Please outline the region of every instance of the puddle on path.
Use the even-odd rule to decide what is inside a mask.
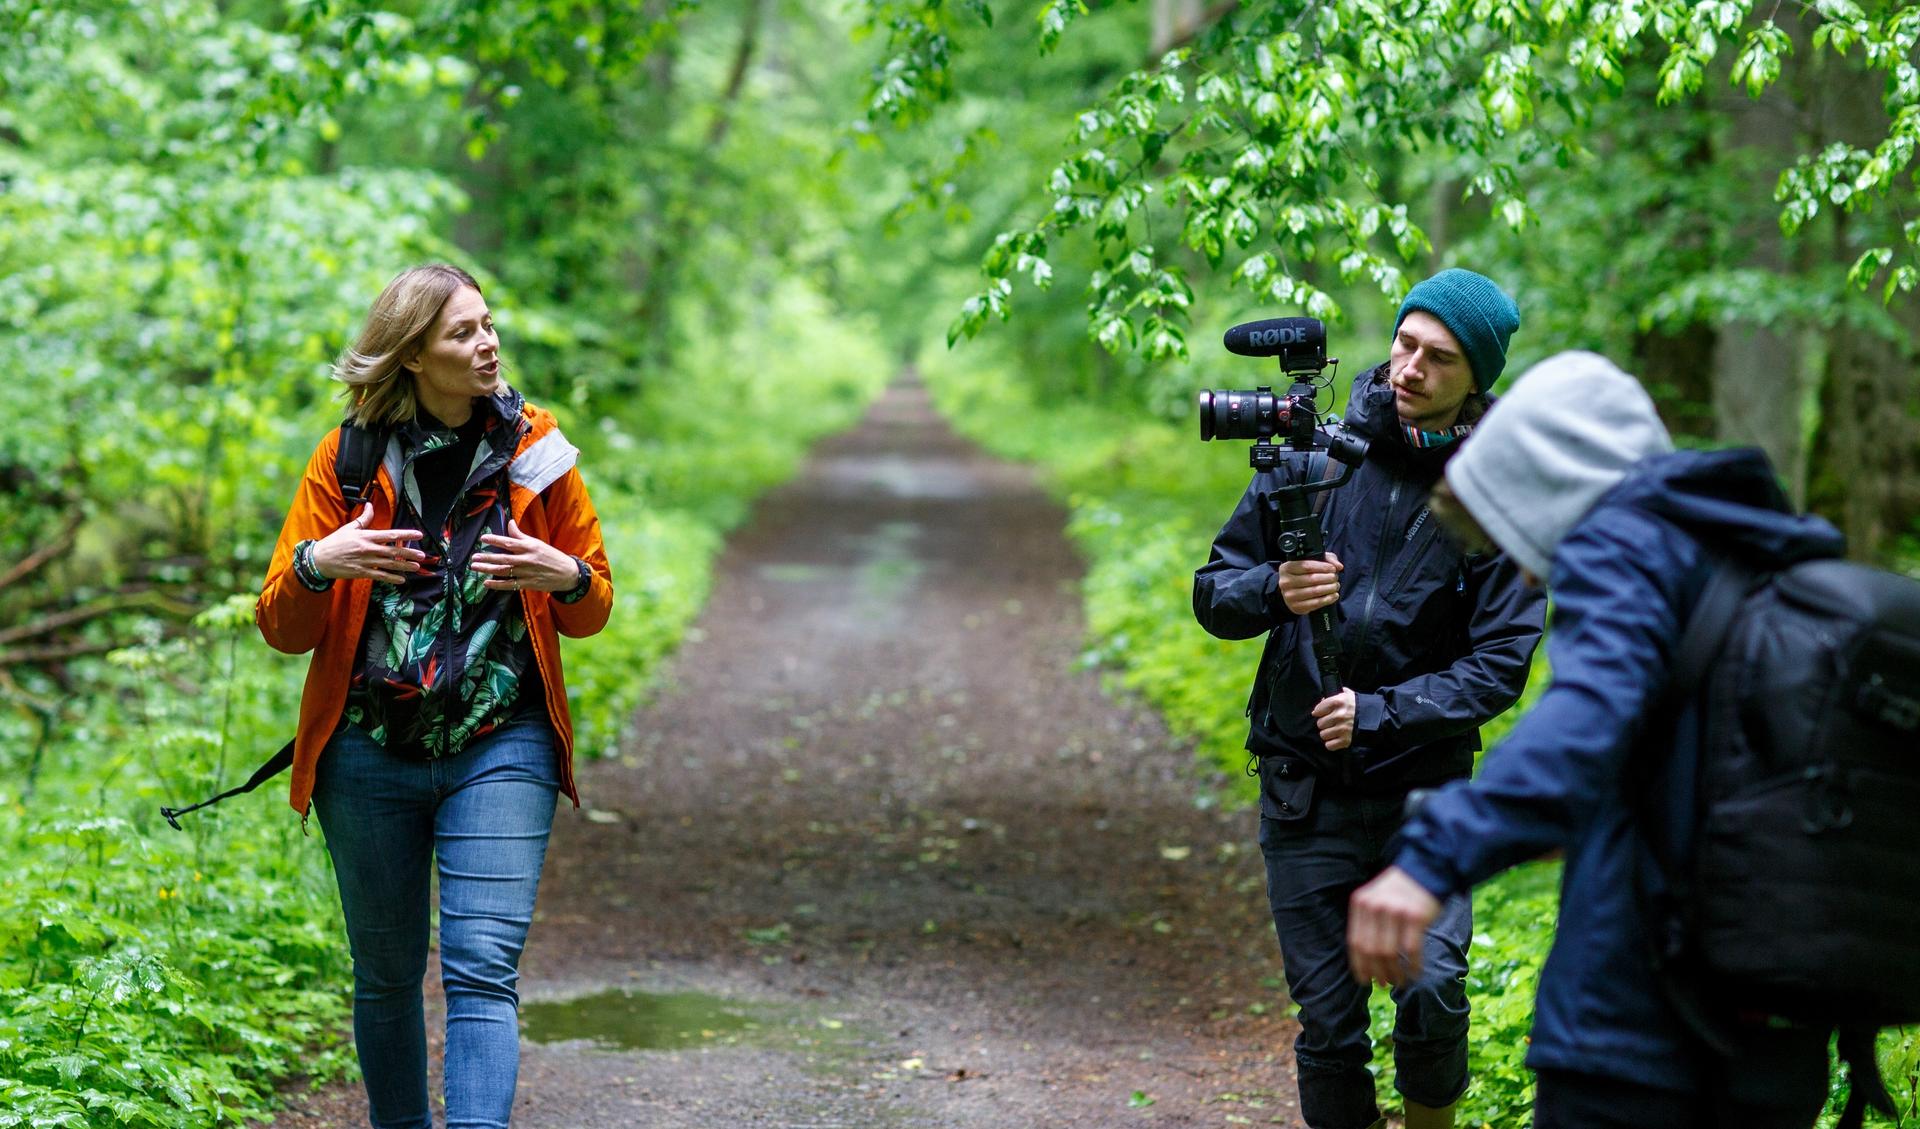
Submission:
[[[837,570],[830,566],[800,563],[770,563],[758,566],[757,572],[760,577],[767,580],[782,583],[805,583],[823,580],[833,576]]]
[[[782,1018],[724,998],[696,993],[653,994],[615,990],[575,999],[524,1004],[521,1013],[522,1034],[531,1040],[546,1043],[585,1039],[607,1049],[630,1050],[672,1049],[703,1045],[733,1045],[752,1038],[765,1024],[783,1022]]]
[[[613,990],[572,999],[526,1003],[521,1007],[521,1034],[533,1042],[550,1043],[585,1040],[602,1049],[626,1051],[667,1050],[697,1047],[753,1045],[819,1052],[846,1042],[856,1034],[841,1022],[792,1005],[750,1003],[696,992],[666,993]]]

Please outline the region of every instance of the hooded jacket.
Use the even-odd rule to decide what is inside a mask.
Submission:
[[[1693,1044],[1661,995],[1651,961],[1652,944],[1635,886],[1639,840],[1631,817],[1646,794],[1667,798],[1657,810],[1690,810],[1691,797],[1674,797],[1668,769],[1697,753],[1691,727],[1675,727],[1664,701],[1670,658],[1717,558],[1733,558],[1767,570],[1842,552],[1842,538],[1826,521],[1792,514],[1764,456],[1756,450],[1658,452],[1635,459],[1616,443],[1609,453],[1479,477],[1482,489],[1461,494],[1477,519],[1496,511],[1527,529],[1552,560],[1548,579],[1556,601],[1549,655],[1554,680],[1505,741],[1487,754],[1477,779],[1442,790],[1408,823],[1395,864],[1436,897],[1445,898],[1521,861],[1565,851],[1558,933],[1540,978],[1528,1064],[1688,1091],[1702,1080]],[[1514,403],[1525,377],[1449,472],[1450,481],[1483,469],[1472,445],[1491,439],[1488,453],[1502,446],[1500,433],[1535,410],[1591,438],[1613,433],[1601,390],[1589,379],[1584,397],[1540,396],[1536,410]],[[1583,514],[1567,516],[1564,499],[1602,465],[1613,482]]]
[[[329,431],[310,458],[276,545],[254,618],[263,636],[274,649],[293,654],[313,651],[301,702],[290,785],[290,804],[304,816],[308,812],[318,758],[341,720],[375,582],[369,579],[336,580],[325,592],[313,592],[299,581],[291,564],[295,547],[303,540],[324,538],[352,519],[334,470],[340,431]],[[586,562],[593,574],[586,594],[570,605],[543,591],[521,590],[519,594],[549,717],[559,739],[562,791],[578,806],[572,763],[573,738],[557,635],[586,636],[600,631],[609,616],[614,593],[597,517],[576,465],[578,452],[564,437],[551,413],[523,402],[516,407],[524,425],[507,468],[510,514],[524,533]],[[392,528],[402,458],[397,440],[391,443],[368,496],[374,511],[369,528]]]
[[[1385,793],[1459,778],[1471,772],[1480,725],[1514,704],[1522,691],[1544,621],[1545,597],[1522,584],[1517,567],[1504,555],[1465,554],[1437,528],[1426,507],[1429,493],[1455,447],[1415,448],[1401,429],[1385,363],[1358,377],[1348,407],[1347,428],[1371,442],[1368,456],[1347,485],[1327,492],[1320,515],[1327,547],[1343,564],[1339,610],[1343,685],[1355,691],[1356,721],[1352,747],[1337,753],[1326,750],[1310,712],[1320,699],[1308,621],[1288,611],[1277,591],[1275,565],[1265,529],[1272,491],[1315,472],[1290,456],[1275,470],[1258,472],[1212,545],[1210,560],[1194,575],[1193,606],[1197,620],[1211,635],[1232,640],[1268,635],[1249,700],[1249,750],[1262,757],[1262,814],[1275,819],[1297,818],[1306,812],[1314,784]]]

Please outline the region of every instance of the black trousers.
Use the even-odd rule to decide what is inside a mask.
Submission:
[[[1310,1129],[1365,1129],[1379,1117],[1371,1058],[1369,987],[1356,983],[1350,973],[1346,937],[1349,901],[1354,890],[1377,874],[1389,862],[1388,846],[1403,820],[1404,795],[1350,796],[1323,789],[1300,819],[1261,819],[1259,839],[1267,869],[1267,890],[1291,998],[1298,1007],[1301,1032],[1293,1048],[1302,1116]],[[1393,1036],[1396,1089],[1407,1099],[1436,1108],[1452,1104],[1467,1087],[1469,1004],[1466,996],[1467,956],[1472,930],[1470,900],[1462,894],[1450,898],[1425,939],[1423,978],[1393,990],[1396,1015]]]

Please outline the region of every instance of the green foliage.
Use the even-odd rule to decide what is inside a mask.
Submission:
[[[1588,117],[1622,96],[1639,113],[1697,98],[1712,85],[1728,84],[1755,98],[1779,83],[1797,48],[1788,30],[1751,3],[1437,3],[1410,9],[1346,0],[1335,4],[1243,4],[1158,57],[1144,50],[1076,116],[1043,194],[1042,216],[1007,229],[981,260],[988,285],[964,306],[950,333],[970,337],[1007,312],[1016,275],[1044,288],[1055,274],[1048,255],[1069,235],[1092,238],[1088,332],[1103,346],[1156,358],[1185,356],[1184,328],[1195,270],[1225,270],[1253,299],[1326,317],[1339,309],[1324,273],[1397,299],[1409,282],[1401,268],[1430,250],[1401,172],[1408,160],[1457,162],[1465,195],[1514,232],[1539,222],[1537,192],[1597,138]],[[1840,140],[1803,153],[1778,176],[1779,222],[1791,234],[1828,209],[1865,212],[1889,199],[1891,216],[1856,259],[1855,282],[1863,286],[1886,267],[1888,297],[1920,284],[1919,227],[1903,222],[1920,123],[1920,72],[1910,60],[1920,15],[1912,5],[1815,4],[1802,18],[1811,32],[1803,53],[1885,80],[1880,100],[1888,122],[1870,145]],[[920,123],[964,87],[957,78],[966,49],[1006,52],[988,4],[871,3],[871,24],[889,29],[886,54],[869,88],[869,119]],[[1085,6],[1055,2],[1041,11],[1041,48],[1054,49]],[[1630,75],[1657,65],[1651,90],[1629,82]],[[1173,232],[1189,255],[1174,254]]]
[[[342,1072],[348,967],[335,898],[320,846],[280,804],[235,802],[188,819],[185,834],[166,827],[157,806],[222,786],[262,748],[281,740],[298,689],[286,664],[258,661],[247,598],[212,608],[184,635],[145,643],[114,652],[97,671],[96,693],[72,703],[75,714],[38,733],[16,713],[0,721],[0,853],[7,863],[0,885],[0,1085],[4,1125],[215,1125],[262,1116],[274,1106],[274,1084],[297,1071],[321,1080]],[[30,678],[27,691],[53,690]]]

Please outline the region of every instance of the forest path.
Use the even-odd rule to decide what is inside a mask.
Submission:
[[[1284,1010],[1251,813],[1196,810],[1191,753],[1148,711],[1103,695],[1095,674],[1075,668],[1083,633],[1076,583],[1083,568],[1063,536],[1064,515],[1023,468],[988,458],[935,416],[919,384],[895,383],[856,429],[822,443],[798,478],[765,499],[722,556],[711,599],[622,757],[581,766],[582,812],[561,808],[523,970],[525,1042],[514,1125],[529,1129],[784,1127],[803,1129],[1298,1125]],[[317,1096],[282,1125],[365,1124],[357,1085]]]

